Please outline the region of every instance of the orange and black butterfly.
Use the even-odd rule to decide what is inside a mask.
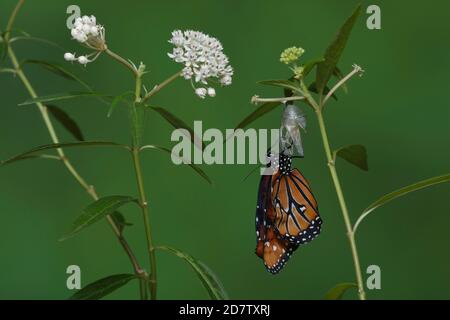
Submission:
[[[269,272],[276,274],[282,269],[294,251],[302,244],[308,243],[320,234],[322,222],[318,212],[318,205],[311,191],[308,183],[298,169],[292,169],[292,161],[290,156],[280,154],[275,164],[278,169],[273,175],[262,175],[259,187],[256,214],[256,231],[257,241],[256,254],[263,260],[266,267]]]

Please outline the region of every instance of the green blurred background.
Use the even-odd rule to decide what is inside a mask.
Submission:
[[[368,149],[370,171],[366,173],[343,161],[337,163],[353,221],[369,203],[383,194],[416,181],[448,172],[450,159],[449,142],[449,65],[446,61],[450,50],[448,14],[450,5],[446,0],[415,3],[403,1],[362,1],[365,10],[369,4],[380,4],[382,12],[382,30],[372,31],[366,28],[364,15],[358,22],[340,64],[341,70],[348,71],[353,63],[361,64],[366,71],[364,77],[351,80],[349,95],[339,93],[339,101],[328,106],[326,116],[331,142],[335,148],[354,143],[364,144]],[[232,299],[320,299],[335,284],[354,280],[354,271],[343,222],[327,168],[315,116],[307,109],[309,131],[304,139],[306,157],[295,163],[310,181],[319,203],[324,223],[323,234],[311,244],[301,247],[279,275],[271,276],[255,255],[254,216],[258,175],[242,180],[253,167],[248,165],[202,166],[216,183],[212,188],[187,167],[174,166],[167,155],[149,150],[143,157],[155,239],[158,244],[171,245],[189,253],[208,264],[218,274]],[[192,124],[194,120],[202,120],[205,128],[232,128],[255,108],[249,102],[251,95],[277,96],[280,90],[256,85],[257,80],[288,77],[290,71],[278,61],[280,50],[293,45],[305,47],[307,58],[319,57],[358,1],[199,1],[84,1],[77,1],[84,14],[94,14],[107,29],[107,41],[111,49],[136,62],[144,61],[151,72],[146,79],[149,87],[177,71],[179,66],[166,56],[171,47],[167,42],[172,30],[189,28],[206,32],[221,40],[235,70],[233,86],[219,89],[216,98],[202,101],[194,95],[188,82],[179,80],[155,98],[153,103],[166,108]],[[91,200],[59,162],[35,160],[19,163],[0,169],[0,209],[2,220],[0,235],[0,299],[63,299],[72,294],[66,287],[66,266],[74,264],[81,266],[83,285],[107,275],[131,272],[130,265],[106,222],[96,224],[76,237],[61,243],[56,241]],[[402,198],[377,211],[360,226],[357,238],[363,269],[372,264],[380,265],[382,272],[382,290],[368,291],[369,299],[450,299],[449,208],[449,185],[439,185]],[[0,74],[0,159],[49,142],[49,137],[38,112],[33,106],[18,107],[28,96],[19,80],[7,74]],[[90,148],[66,151],[84,177],[95,186],[100,195],[137,194],[129,156],[123,150]],[[65,26],[67,6],[73,1],[27,1],[15,24],[17,28],[56,42],[70,52],[85,52],[70,36]],[[91,98],[59,103],[78,122],[88,140],[110,140],[129,143],[127,112],[121,107],[110,119],[106,118],[107,108]],[[159,277],[159,297],[164,299],[207,298],[206,292],[188,265],[175,256],[160,251],[158,255]],[[102,92],[118,94],[133,88],[133,81],[126,69],[103,56],[86,68],[69,64],[65,66]],[[27,66],[26,72],[40,95],[80,90],[76,83],[65,81],[36,66]],[[20,58],[42,59],[63,63],[63,51],[38,43],[17,43],[15,48]],[[125,232],[143,264],[147,261],[140,212],[131,205],[123,210],[134,226]],[[149,116],[145,142],[169,146],[172,128],[155,113]],[[280,111],[271,113],[254,123],[254,128],[277,128]],[[137,299],[137,283],[131,283],[108,298]],[[0,19],[3,28],[16,1],[1,0]],[[57,125],[62,142],[73,138]],[[353,291],[346,298],[357,298]]]

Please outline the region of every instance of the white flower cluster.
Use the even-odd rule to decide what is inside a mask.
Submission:
[[[172,34],[172,38],[168,41],[175,46],[172,52],[167,55],[178,63],[183,63],[185,66],[182,71],[182,76],[186,79],[207,85],[209,79],[218,79],[221,84],[225,86],[232,84],[233,69],[229,64],[229,59],[223,52],[222,44],[215,38],[198,31],[189,30],[185,31],[175,30]],[[216,95],[214,88],[194,88],[196,93],[201,99],[207,96],[213,97]]]
[[[106,49],[105,38],[105,30],[103,26],[97,24],[96,17],[92,15],[86,16],[76,18],[73,28],[71,30],[71,34],[74,39],[83,44],[89,48],[97,51],[89,55],[83,55],[76,57],[74,53],[64,53],[64,59],[71,62],[76,61],[83,65],[93,61],[98,57],[100,53]],[[89,59],[89,58],[94,55],[94,59]]]
[[[96,16],[84,16],[82,17],[78,17],[75,21],[74,26],[71,31],[71,34],[73,38],[81,43],[85,43],[91,35],[93,38],[98,36],[102,27],[96,24]]]

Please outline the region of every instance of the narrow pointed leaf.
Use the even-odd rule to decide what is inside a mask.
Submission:
[[[242,129],[246,127],[250,124],[264,115],[276,109],[282,103],[278,102],[268,102],[261,105],[238,124],[235,128],[235,130],[238,129]]]
[[[128,148],[127,146],[112,142],[100,141],[81,141],[83,142],[61,143],[55,144],[51,144],[39,146],[27,151],[22,153],[2,162],[0,162],[0,166],[12,163],[21,160],[27,159],[31,156],[35,156],[46,150],[67,148],[72,147],[78,147],[101,146],[111,146],[124,148]]]
[[[183,129],[187,130],[190,134],[189,137],[194,145],[202,151],[205,147],[200,138],[196,138],[196,134],[195,134],[193,129],[188,126],[185,122],[167,110],[163,108],[155,106],[147,106],[147,107],[156,112],[174,127],[174,128],[179,129]]]
[[[190,163],[185,163],[189,166],[198,174],[205,180],[210,184],[213,185],[213,183],[211,179],[209,177],[201,168],[194,164]],[[153,149],[163,151],[167,153],[172,154],[172,151],[169,149],[164,147],[153,145],[146,145],[142,147],[141,146],[141,150],[149,149]]]
[[[279,87],[292,90],[293,91],[298,92],[300,91],[299,87],[295,81],[279,79],[277,80],[267,80],[259,81],[258,83],[260,84],[272,86]]]
[[[217,276],[203,263],[195,259],[188,254],[171,247],[165,246],[161,246],[156,249],[164,250],[174,254],[184,260],[190,265],[197,275],[205,288],[207,290],[208,294],[212,300],[227,300],[228,296],[223,287],[223,286]]]
[[[119,231],[122,233],[125,227],[130,226],[134,225],[133,224],[128,222],[127,221],[123,215],[123,214],[118,211],[116,211],[112,213],[111,216],[116,224],[119,228]]]
[[[23,35],[25,36],[20,36],[14,37],[10,39],[10,43],[21,41],[27,41],[38,42],[46,44],[52,46],[61,50],[61,51],[65,51],[63,47],[62,47],[56,43],[43,38],[31,36],[27,34]]]
[[[343,159],[365,171],[368,171],[368,167],[367,154],[366,148],[362,145],[349,145],[351,146],[344,147],[334,151],[334,157],[335,161],[337,156]]]
[[[92,88],[87,84],[75,75],[66,69],[62,66],[56,63],[40,60],[28,59],[23,62],[22,61],[22,65],[27,64],[32,64],[40,66],[54,74],[66,79],[78,82],[80,84],[89,91],[91,92]]]
[[[56,106],[52,105],[46,105],[47,108],[50,113],[54,116],[56,120],[64,126],[64,128],[72,134],[74,138],[80,141],[84,141],[85,140],[81,130],[77,123],[63,110]]]
[[[6,32],[3,32],[0,36],[0,41],[1,39],[0,46],[0,63],[3,63],[7,56],[8,50],[8,43],[3,40],[6,34]]]
[[[109,196],[101,198],[97,200],[89,205],[84,209],[82,214],[74,221],[71,227],[70,231],[60,238],[60,241],[70,238],[84,229],[105,217],[114,213],[119,208],[126,204],[133,202],[138,202],[134,197],[115,195],[117,196]]]
[[[339,30],[337,36],[329,46],[326,51],[324,57],[325,61],[320,63],[317,68],[316,78],[317,88],[320,95],[322,95],[327,84],[334,71],[347,43],[348,39],[356,21],[361,12],[361,5],[358,5],[351,15],[342,26]]]
[[[341,283],[332,288],[325,296],[325,300],[340,300],[347,290],[357,288],[359,287],[354,283]]]
[[[303,68],[303,77],[305,77],[312,71],[314,67],[320,63],[325,61],[325,59],[323,58],[318,58],[309,61],[304,64]]]
[[[120,102],[125,101],[127,96],[135,94],[131,91],[128,91],[124,93],[115,97],[111,103],[107,116],[108,118],[111,117],[112,114],[115,109]]]
[[[73,300],[97,300],[102,298],[122,287],[132,280],[137,278],[137,276],[132,274],[119,274],[106,277],[91,283],[78,291],[68,299]]]
[[[366,208],[356,222],[353,229],[355,233],[359,225],[368,215],[376,209],[388,203],[393,200],[412,192],[425,188],[438,184],[448,182],[450,181],[450,174],[446,174],[444,175],[435,177],[415,183],[392,192],[383,196]]]
[[[18,105],[21,106],[30,105],[38,103],[45,103],[49,102],[65,100],[83,97],[112,97],[108,95],[95,92],[70,92],[66,93],[56,94],[44,96],[29,99]]]
[[[15,74],[17,73],[15,69],[9,68],[0,68],[0,73],[10,73]]]
[[[319,91],[318,90],[315,82],[314,82],[309,85],[308,89],[310,92],[317,93],[318,95]],[[325,95],[329,93],[330,92],[330,88],[327,86],[326,88],[325,86],[324,93]],[[336,100],[338,100],[338,98],[334,92],[332,95],[332,98]]]

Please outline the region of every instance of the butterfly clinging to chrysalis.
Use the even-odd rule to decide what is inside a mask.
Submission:
[[[273,274],[277,274],[284,266],[291,256],[300,245],[310,242],[320,234],[322,221],[319,215],[317,201],[312,193],[308,182],[298,169],[292,167],[292,145],[296,148],[298,153],[303,157],[303,150],[298,129],[304,129],[306,125],[303,114],[287,105],[282,121],[282,128],[287,128],[287,135],[282,136],[280,142],[283,152],[277,155],[269,154],[270,163],[265,175],[261,177],[258,192],[256,214],[256,236],[257,240],[256,253],[264,262],[267,270]],[[295,128],[296,124],[300,128]]]

